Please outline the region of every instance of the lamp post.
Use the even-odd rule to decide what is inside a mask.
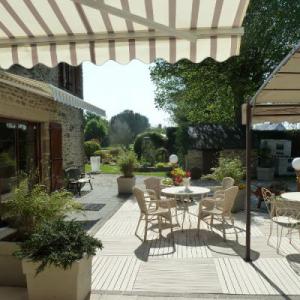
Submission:
[[[294,158],[292,162],[292,166],[295,170],[296,174],[297,190],[299,193],[300,191],[300,157],[296,158]]]

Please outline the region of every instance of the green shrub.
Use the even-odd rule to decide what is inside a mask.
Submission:
[[[15,254],[19,259],[25,259],[39,263],[36,274],[44,270],[45,267],[53,265],[53,266],[65,269],[70,268],[74,262],[81,259],[86,255],[89,257],[95,255],[97,248],[103,249],[101,241],[90,236],[85,232],[80,224],[74,221],[68,222],[59,219],[52,222],[43,222],[40,227],[36,229],[29,239],[24,242],[20,245],[20,250],[16,251]]]
[[[117,162],[121,172],[123,173],[124,177],[133,177],[133,174],[134,170],[137,166],[138,165],[136,156],[134,152],[130,151],[129,151],[120,155],[118,162]]]
[[[100,150],[100,144],[98,142],[94,141],[88,141],[84,142],[84,150],[87,157],[89,158],[98,150]]]
[[[165,167],[165,163],[161,162],[157,163],[156,163],[155,167],[158,168],[164,168]]]
[[[141,158],[142,154],[143,146],[142,148],[144,138],[146,137],[150,138],[151,141],[155,149],[160,148],[165,146],[167,142],[167,138],[161,134],[156,132],[146,132],[139,134],[136,138],[134,142],[134,151],[137,155],[139,159]]]
[[[109,152],[113,157],[117,157],[121,154],[122,150],[123,149],[119,148],[115,147],[117,148],[111,148],[110,147]]]
[[[24,179],[13,192],[11,197],[6,201],[1,202],[0,213],[1,218],[8,220],[9,224],[17,229],[17,237],[19,240],[23,240],[33,232],[34,228],[39,226],[44,221],[50,221],[64,216],[68,213],[72,211],[80,210],[81,205],[73,199],[72,194],[66,191],[56,191],[50,194],[46,190],[44,186],[40,185],[34,185],[32,189],[29,189],[28,179]]]
[[[218,165],[216,168],[212,168],[212,173],[205,176],[203,178],[216,180],[217,181],[221,181],[225,177],[231,177],[235,180],[235,184],[238,185],[240,182],[245,176],[245,169],[242,164],[242,161],[238,158],[232,158],[230,157],[226,158],[222,156],[220,156],[218,160]]]

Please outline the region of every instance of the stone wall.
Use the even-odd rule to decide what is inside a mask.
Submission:
[[[63,143],[63,166],[64,168],[75,165],[76,166],[83,167],[84,161],[83,136],[83,116],[82,111],[59,103],[53,100],[1,83],[0,84],[0,117],[20,120],[24,120],[41,123],[41,133],[42,167],[43,178],[42,179],[45,184],[49,183],[50,170],[49,167],[50,152],[49,135],[49,122],[55,122],[62,124]]]

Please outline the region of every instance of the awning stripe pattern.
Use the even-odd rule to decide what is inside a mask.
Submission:
[[[212,57],[218,61],[223,61],[234,55],[238,55],[243,32],[242,23],[250,0],[104,0],[0,0],[0,66],[5,69],[17,63],[29,68],[38,63],[42,63],[51,67],[60,62],[65,62],[72,65],[77,65],[84,61],[91,61],[97,64],[102,64],[107,60],[112,59],[124,64],[133,59],[138,59],[146,63],[150,63],[156,58],[162,58],[173,63],[183,58],[187,58],[194,62],[199,62],[208,57]]]

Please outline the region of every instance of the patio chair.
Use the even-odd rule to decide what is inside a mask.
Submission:
[[[151,200],[160,200],[158,203],[159,207],[171,209],[174,209],[175,214],[174,215],[178,224],[179,224],[178,220],[177,203],[176,199],[172,198],[168,198],[163,196],[161,196],[161,182],[160,178],[154,177],[149,177],[144,180],[144,183],[147,190],[151,190],[155,193],[151,195],[147,195],[145,196],[150,196],[150,206],[152,202],[153,203]]]
[[[67,189],[71,190],[75,193],[74,194],[78,193],[79,196],[81,196],[81,190],[84,185],[88,183],[90,185],[90,189],[93,190],[93,187],[91,181],[91,177],[89,173],[87,177],[86,174],[81,172],[80,168],[76,167],[70,167],[65,170],[66,177],[67,179]]]
[[[296,228],[299,230],[299,238],[300,236],[300,226],[299,228],[300,220],[300,207],[299,202],[288,201],[278,198],[276,199],[275,195],[269,190],[263,187],[261,189],[264,201],[266,205],[271,222],[270,223],[270,230],[267,242],[268,244],[273,231],[273,223],[275,223],[277,227],[277,242],[276,249],[278,253],[280,248],[282,237],[284,227],[288,230],[289,240],[292,245],[292,230]]]
[[[138,238],[139,237],[137,233],[141,221],[145,219],[144,240],[145,242],[147,239],[148,223],[154,219],[155,218],[157,219],[158,223],[159,230],[159,234],[161,237],[162,227],[162,218],[166,219],[170,224],[172,237],[173,235],[173,229],[172,218],[171,214],[170,209],[159,207],[161,206],[157,205],[156,204],[154,208],[148,207],[146,203],[144,191],[136,187],[133,188],[133,193],[138,203],[138,204],[140,211],[140,215],[138,223],[136,229],[135,234]],[[151,201],[156,203],[160,202],[160,200],[151,200]],[[148,192],[151,193],[151,190]]]
[[[230,177],[224,177],[220,186],[215,186],[210,189],[214,192],[219,191],[223,191],[233,186],[234,186],[234,179]]]
[[[224,239],[226,238],[225,225],[226,219],[230,219],[232,225],[235,230],[234,223],[234,218],[231,212],[236,197],[239,189],[236,185],[228,188],[223,191],[219,191],[215,193],[214,197],[207,197],[202,199],[199,204],[198,223],[197,227],[200,231],[200,221],[208,215],[212,216],[211,217],[210,226],[212,230],[213,221],[215,217],[221,219],[222,223],[223,231],[223,235]]]

